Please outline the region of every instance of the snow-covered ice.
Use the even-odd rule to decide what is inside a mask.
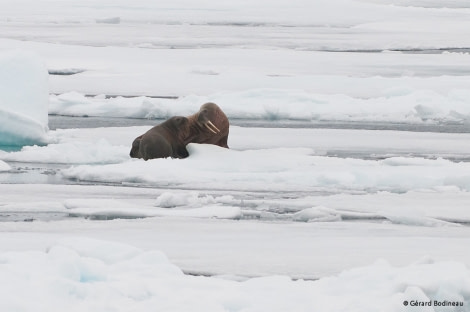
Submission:
[[[391,157],[410,156],[425,158],[466,159],[470,152],[470,146],[466,143],[470,138],[470,133],[443,133],[336,129],[274,128],[260,128],[231,126],[229,139],[230,151],[220,150],[234,156],[246,153],[257,154],[261,157],[264,149],[276,149],[281,153],[291,153],[295,158],[298,153],[309,153],[315,156],[343,156],[352,157],[356,155],[376,159],[382,159]],[[136,137],[148,130],[152,126],[138,126],[134,127],[117,127],[74,129],[56,129],[48,132],[48,146],[25,146],[20,151],[8,152],[0,151],[0,159],[5,161],[65,164],[115,164],[129,161],[130,142]],[[198,146],[203,151],[215,148],[210,146]],[[162,160],[158,161],[170,163],[177,160]],[[155,125],[160,122],[154,120]],[[418,158],[414,163],[420,162]],[[392,165],[391,161],[387,162]]]
[[[6,163],[4,161],[0,161],[0,171],[5,171],[10,169],[10,166]]]
[[[157,251],[146,251],[127,245],[87,239],[62,239],[43,251],[25,252],[9,252],[0,254],[1,263],[0,272],[2,277],[16,282],[2,287],[3,299],[0,303],[2,310],[35,310],[39,305],[49,311],[69,310],[80,311],[84,309],[122,311],[136,310],[143,311],[157,310],[168,311],[225,311],[229,310],[272,311],[303,311],[310,310],[335,311],[402,311],[404,300],[458,305],[449,309],[459,311],[468,301],[469,270],[464,265],[451,261],[435,262],[425,259],[405,267],[395,267],[384,261],[378,261],[371,266],[352,269],[335,276],[316,281],[292,280],[287,277],[275,276],[255,278],[244,281],[235,281],[226,276],[214,278],[187,276],[167,259],[165,255]],[[19,293],[29,295],[26,301]]]
[[[142,118],[165,118],[176,115],[187,115],[197,110],[201,103],[211,102],[224,103],[224,110],[231,118],[238,119],[273,120],[285,119],[307,121],[364,121],[385,122],[418,123],[468,122],[470,118],[470,109],[467,102],[470,97],[470,91],[466,90],[450,91],[445,94],[440,94],[434,91],[414,90],[388,90],[388,94],[366,99],[343,95],[314,94],[298,90],[252,89],[247,91],[235,92],[222,92],[205,96],[198,96],[192,95],[175,100],[167,99],[154,99],[146,97],[126,98],[121,97],[108,99],[97,97],[91,98],[75,92],[62,94],[57,96],[51,96],[51,103],[50,112],[57,115],[70,116],[96,116]]]
[[[148,185],[190,188],[196,185],[202,189],[266,191],[295,191],[308,192],[322,187],[350,191],[357,190],[406,192],[414,189],[444,186],[455,186],[466,191],[470,190],[469,177],[470,164],[466,162],[455,163],[444,159],[431,160],[415,158],[389,158],[382,160],[345,159],[313,156],[313,150],[306,148],[283,148],[243,151],[228,150],[216,146],[191,144],[187,146],[190,158],[186,160],[160,159],[145,162],[132,160],[122,163],[97,167],[87,165],[74,167],[62,171],[65,177],[88,181],[97,181],[119,183],[143,183]]]
[[[43,61],[36,55],[29,52],[19,51],[13,51],[8,53],[0,53],[0,146],[21,146],[29,144],[44,144],[46,141],[46,135],[48,124],[48,76],[46,67]]]
[[[470,195],[470,61],[470,6],[466,0],[322,0],[234,1],[180,0],[92,1],[22,0],[4,2],[0,14],[0,145],[17,145],[0,151],[0,310],[10,311],[104,311],[406,311],[470,311],[469,211]],[[227,149],[190,143],[188,159],[159,159],[147,161],[129,158],[131,140],[168,116],[192,114],[208,100],[219,104],[232,122]],[[48,131],[48,113],[63,124]],[[90,123],[90,128],[73,129],[66,121]]]

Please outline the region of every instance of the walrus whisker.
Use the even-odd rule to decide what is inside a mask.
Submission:
[[[217,132],[221,132],[220,131],[210,120],[208,120],[208,124],[212,126]]]
[[[204,124],[205,127],[210,131],[215,134],[217,134],[217,132],[216,132],[211,128],[210,127],[208,124]]]

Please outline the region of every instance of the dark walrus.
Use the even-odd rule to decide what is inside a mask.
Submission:
[[[145,159],[171,157],[176,158],[184,158],[189,156],[185,146],[190,143],[211,144],[223,147],[228,148],[229,121],[225,114],[218,105],[211,103],[207,103],[202,105],[197,113],[187,117],[173,117],[159,125],[156,126],[143,135],[139,136],[133,141],[130,153],[130,157],[135,158],[143,158]]]
[[[185,146],[186,146],[185,140],[189,135],[189,122],[188,118],[180,116],[175,116],[156,126],[155,126],[142,135],[136,138],[133,143],[131,148],[130,155],[133,158],[142,158],[145,160],[157,158],[164,158],[168,157],[177,158],[185,158],[189,156]]]
[[[184,143],[201,143],[217,145],[223,147],[228,148],[229,121],[224,112],[220,108],[219,106],[213,103],[206,103],[201,106],[198,112],[188,117],[190,128],[189,135]]]

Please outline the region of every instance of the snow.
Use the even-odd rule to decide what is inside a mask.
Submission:
[[[441,133],[419,132],[333,129],[259,128],[231,126],[229,140],[230,151],[225,151],[226,155],[240,156],[245,153],[262,155],[263,151],[257,151],[269,149],[294,155],[305,153],[317,156],[341,156],[362,155],[377,159],[396,157],[382,162],[390,166],[403,162],[414,163],[424,162],[420,158],[465,159],[470,152],[470,146],[466,143],[470,138],[470,133]],[[50,143],[46,146],[25,146],[21,150],[7,153],[0,151],[0,159],[5,161],[68,164],[117,164],[129,161],[130,142],[136,137],[148,130],[151,126],[138,126],[134,127],[118,127],[52,130],[48,132],[48,139]],[[397,158],[408,156],[420,157],[416,160]],[[198,147],[204,152],[206,148],[220,150],[211,146]],[[173,160],[159,160],[170,164]],[[243,153],[236,153],[235,151],[247,151]],[[154,121],[155,125],[161,121]]]
[[[68,200],[64,202],[64,206],[69,214],[76,216],[91,216],[95,215],[100,217],[107,216],[111,218],[130,216],[131,217],[149,217],[154,216],[177,217],[210,218],[227,219],[239,219],[242,215],[240,207],[222,207],[213,205],[204,207],[184,209],[166,209],[165,204],[160,208],[139,206],[115,200],[94,200]],[[158,197],[156,206],[159,207],[158,200],[166,194],[163,194]]]
[[[451,91],[444,95],[439,94],[435,91],[409,90],[389,90],[389,94],[378,97],[364,99],[343,95],[313,94],[298,90],[254,89],[248,91],[234,92],[222,92],[206,96],[198,96],[192,95],[175,100],[138,97],[129,99],[120,97],[108,99],[96,98],[88,98],[81,94],[74,92],[51,97],[51,105],[50,112],[57,115],[72,116],[103,116],[153,119],[158,118],[165,118],[176,115],[187,115],[197,110],[201,103],[211,102],[218,103],[224,103],[224,110],[230,118],[238,119],[273,120],[288,119],[292,120],[313,121],[329,120],[334,121],[360,121],[418,123],[467,122],[470,118],[470,108],[466,105],[470,95],[468,91]]]
[[[102,139],[92,143],[90,142],[82,142],[55,144],[49,144],[46,146],[26,146],[22,148],[20,152],[13,152],[0,157],[4,157],[3,159],[8,160],[28,162],[57,163],[69,164],[78,163],[103,163],[124,161],[128,159],[128,148],[123,146],[113,146],[107,140]]]
[[[5,162],[0,160],[0,171],[5,171],[10,169],[10,166],[6,163]]]
[[[381,190],[396,192],[404,192],[415,189],[445,186],[455,186],[466,191],[470,190],[468,182],[470,163],[456,163],[442,159],[416,159],[391,158],[379,161],[355,159],[343,159],[312,156],[313,150],[306,148],[283,148],[240,151],[229,150],[216,146],[191,144],[187,146],[190,156],[188,160],[168,159],[157,159],[146,162],[130,160],[119,164],[111,164],[98,167],[87,165],[72,167],[62,171],[65,177],[87,181],[122,183],[141,183],[157,186],[167,185],[182,188],[189,188],[194,185],[204,189],[235,189],[255,191],[291,191],[296,190],[304,192],[312,191],[318,188],[327,187],[344,191]]]
[[[348,270],[336,276],[316,281],[293,280],[281,276],[261,277],[239,282],[224,278],[210,278],[185,275],[160,252],[143,250],[127,245],[87,239],[64,239],[48,247],[46,251],[26,252],[5,252],[0,254],[1,263],[0,274],[9,280],[15,278],[15,283],[1,289],[5,299],[0,302],[2,310],[18,309],[33,310],[38,304],[50,311],[66,310],[79,311],[83,309],[126,311],[130,309],[143,310],[160,310],[223,311],[227,310],[274,311],[317,309],[324,311],[375,311],[385,306],[387,311],[401,311],[404,300],[455,302],[459,307],[468,301],[469,270],[464,265],[450,261],[434,262],[428,259],[403,267],[395,267],[382,260],[368,266]],[[35,302],[24,300],[18,293],[28,293]]]
[[[0,246],[1,311],[154,311],[404,311],[467,311],[470,303],[470,252],[464,247],[470,245],[469,90],[470,5],[465,0],[341,0],[211,1],[207,0],[109,1],[6,0],[0,12]],[[193,114],[204,102],[217,102],[231,119],[229,149],[208,145],[190,144],[188,159],[160,159],[145,161],[128,157],[132,140],[168,116]],[[48,114],[88,122],[91,128],[48,130]],[[120,126],[113,128],[92,121],[112,119]],[[147,119],[146,126],[137,126],[136,118]]]
[[[320,207],[315,207],[304,209],[294,214],[291,218],[295,221],[310,222],[326,222],[337,221],[341,220],[341,215],[334,210],[330,209],[326,207],[318,206]]]
[[[48,79],[47,70],[42,60],[37,56],[29,52],[16,51],[5,53],[0,53],[0,146],[23,145],[38,143],[45,143],[45,139],[48,125]]]

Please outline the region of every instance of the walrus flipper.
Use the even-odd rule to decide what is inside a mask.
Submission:
[[[189,154],[185,146],[179,146],[174,152],[176,157],[173,158],[186,158],[190,155]]]

